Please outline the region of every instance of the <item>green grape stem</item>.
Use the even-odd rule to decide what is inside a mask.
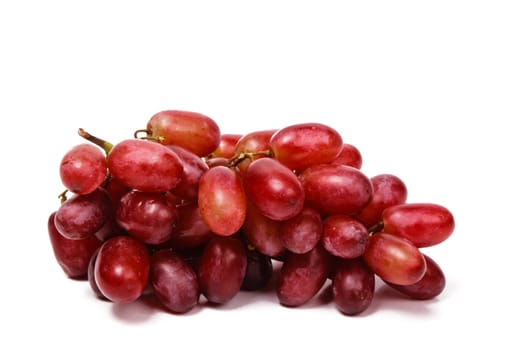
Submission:
[[[250,159],[252,162],[254,159],[254,157],[259,156],[271,157],[272,155],[272,151],[270,150],[263,150],[265,151],[249,152],[242,152],[234,156],[230,159],[229,158],[228,165],[230,167],[234,167],[236,166],[246,159]]]
[[[384,225],[383,221],[380,221],[376,223],[368,228],[368,230],[369,234],[373,235],[374,234],[381,231],[384,227]]]
[[[105,151],[106,155],[108,155],[113,146],[114,145],[109,142],[101,139],[97,137],[92,135],[81,128],[78,129],[78,134],[85,139],[91,142],[100,147]]]

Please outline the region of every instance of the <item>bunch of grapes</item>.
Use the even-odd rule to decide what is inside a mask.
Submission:
[[[75,146],[64,155],[60,165],[60,177],[66,189],[60,196],[62,204],[48,218],[48,232],[56,260],[68,277],[87,280],[97,297],[117,303],[133,302],[149,291],[167,310],[176,313],[185,313],[197,305],[202,294],[212,304],[228,303],[240,290],[259,290],[267,287],[274,274],[274,288],[280,304],[296,308],[312,299],[328,281],[334,305],[345,315],[354,315],[363,312],[372,302],[377,278],[410,298],[429,299],[439,295],[445,287],[445,275],[435,261],[419,249],[435,245],[449,238],[454,228],[454,218],[447,208],[433,203],[406,203],[407,189],[401,179],[389,173],[368,178],[361,170],[362,159],[358,148],[344,142],[340,134],[329,126],[318,123],[295,124],[281,129],[258,130],[244,135],[223,134],[214,120],[200,113],[170,110],[157,113],[150,118],[145,129],[138,130],[133,137],[113,145],[80,129],[78,134],[90,141]]]

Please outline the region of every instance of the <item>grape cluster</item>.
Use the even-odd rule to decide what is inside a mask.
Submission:
[[[60,162],[60,177],[66,189],[60,196],[62,204],[48,218],[48,233],[56,260],[69,278],[87,279],[97,297],[117,303],[133,302],[149,290],[168,311],[182,314],[192,309],[203,295],[210,304],[225,304],[241,290],[257,290],[267,287],[274,273],[275,291],[280,304],[292,307],[300,306],[314,297],[328,281],[334,304],[342,314],[354,315],[366,310],[373,300],[376,278],[409,297],[416,299],[430,299],[440,294],[446,285],[444,273],[435,261],[421,252],[420,248],[436,245],[449,237],[454,229],[454,218],[447,208],[433,203],[407,203],[407,188],[401,179],[389,173],[368,178],[361,170],[362,158],[358,148],[344,142],[340,134],[329,126],[318,123],[295,124],[281,129],[258,130],[244,135],[222,134],[216,122],[203,114],[185,111],[168,110],[152,115],[145,128],[137,131],[134,137],[112,144],[79,129],[79,134],[88,141],[71,148]]]

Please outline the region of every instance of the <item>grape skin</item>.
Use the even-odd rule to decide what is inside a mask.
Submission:
[[[104,181],[108,173],[106,158],[99,148],[91,144],[81,144],[74,147],[65,154],[61,161],[59,169],[61,181],[68,190],[77,194],[87,194],[97,189]]]

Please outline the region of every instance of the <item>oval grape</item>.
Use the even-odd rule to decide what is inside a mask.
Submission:
[[[299,179],[305,192],[305,206],[316,209],[322,215],[344,214],[350,215],[359,213],[372,199],[373,191],[372,185],[369,179],[359,170],[349,166],[336,164],[323,164],[310,167],[299,174]]]
[[[444,241],[452,234],[455,226],[454,218],[451,212],[446,208],[438,204],[426,203],[411,203],[409,204],[401,204],[387,208],[383,213],[382,218],[384,226],[384,231],[409,240],[418,247],[427,247],[435,245]]]
[[[277,131],[271,138],[269,144],[271,150],[275,158],[280,162],[291,169],[300,171],[317,164],[329,163],[335,160],[343,148],[343,141],[341,135],[334,129],[326,125],[317,123],[302,123],[288,126]]]
[[[60,177],[65,187],[70,191],[77,194],[87,194],[93,191],[102,185],[107,175],[107,164],[106,157],[98,147],[90,144],[81,144],[74,147],[65,154],[61,161],[59,169]]]
[[[372,302],[375,289],[375,276],[371,269],[360,259],[342,259],[337,261],[332,282],[332,291],[335,304],[338,310],[347,315],[356,315],[366,310]]]
[[[359,221],[346,215],[339,214],[326,217],[323,222],[322,241],[323,247],[332,255],[347,259],[356,258],[363,254],[368,241],[369,235],[366,227]]]
[[[248,168],[243,178],[245,191],[248,199],[259,209],[262,214],[274,220],[286,220],[298,214],[303,208],[305,197],[303,188],[297,177],[292,171],[281,164],[277,160],[270,158],[262,158],[254,161]]]
[[[368,244],[363,255],[364,260],[367,264],[379,277],[388,282],[400,285],[408,285],[413,284],[421,280],[426,270],[426,263],[422,253],[409,241],[403,238],[387,233],[382,232],[372,235],[369,239]]]
[[[196,112],[175,110],[166,110],[155,114],[148,120],[147,127],[153,138],[158,138],[162,144],[173,144],[181,146],[200,157],[206,156],[213,152],[219,145],[220,139],[220,129],[216,122],[208,116]]]
[[[210,169],[204,173],[199,182],[198,201],[198,206],[203,220],[207,224],[211,231],[219,235],[225,236],[235,234],[242,226],[246,216],[246,198],[240,177],[234,170],[223,166],[217,166]]]
[[[134,189],[146,192],[164,192],[173,188],[180,182],[183,170],[182,164],[178,155],[167,147],[155,142],[137,139],[128,139],[120,142],[113,147],[108,155],[108,165],[110,173],[128,187]]]

